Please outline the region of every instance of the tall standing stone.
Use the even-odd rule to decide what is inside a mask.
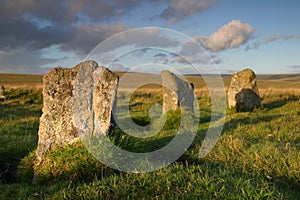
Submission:
[[[99,67],[94,70],[92,74],[89,68],[84,67],[79,70],[77,78],[74,86],[73,97],[73,119],[79,131],[91,133],[93,135],[106,134],[111,126],[116,126],[112,116],[112,112],[116,105],[116,96],[118,84],[119,79],[117,75],[104,67]]]
[[[118,76],[107,69],[103,67],[98,67],[97,63],[93,61],[85,61],[70,69],[62,68],[54,68],[44,75],[43,80],[43,113],[40,119],[40,124],[38,133],[39,137],[38,146],[36,152],[36,160],[35,167],[42,163],[44,156],[54,147],[60,146],[59,147],[74,143],[79,140],[79,133],[80,127],[74,122],[73,113],[78,108],[74,108],[74,94],[79,94],[79,100],[93,104],[93,108],[90,111],[92,112],[93,120],[97,119],[106,134],[108,130],[111,122],[111,113],[115,96],[114,97],[118,81]],[[86,110],[81,107],[81,110],[77,110],[77,112],[82,112],[83,116]],[[93,126],[94,122],[90,123],[86,123],[85,126]],[[86,80],[84,83],[78,82],[78,80]],[[75,88],[74,85],[77,80],[77,82],[76,86],[82,88]],[[85,76],[78,77],[79,73]],[[93,80],[97,80],[95,84]],[[97,77],[97,79],[92,78]]]
[[[185,108],[185,109],[191,111],[189,112],[194,112],[194,92],[193,85],[177,76],[173,73],[172,73],[167,70],[163,70],[161,73],[163,88],[163,113],[165,113],[169,111],[170,110],[175,110],[180,107]]]
[[[228,92],[228,104],[230,108],[236,107],[237,112],[238,111],[253,111],[253,110],[261,105],[261,99],[260,99],[257,85],[256,80],[256,76],[254,72],[250,69],[245,69],[241,71],[233,74],[231,78],[231,81],[230,86]]]

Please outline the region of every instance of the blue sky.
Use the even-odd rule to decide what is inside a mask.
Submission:
[[[231,73],[249,67],[259,74],[294,73],[300,73],[300,1],[285,1],[281,0],[271,1],[197,0],[81,0],[74,1],[70,0],[55,0],[49,1],[43,0],[36,2],[29,0],[1,0],[0,5],[0,73],[28,73],[41,74],[56,66],[71,67],[86,58],[91,50],[103,41],[118,33],[136,28],[147,27],[159,27],[171,29],[186,34],[200,43],[211,57],[221,73]],[[147,51],[147,53],[139,58],[139,62],[148,62],[147,56],[153,59],[162,61],[167,65],[177,65],[173,57],[162,52]],[[113,66],[106,66],[116,70],[132,70],[137,66],[130,66],[130,58],[126,56]],[[147,72],[152,71],[145,66],[143,70]],[[178,66],[178,68],[184,68],[189,73],[188,67]],[[194,58],[200,55],[189,55]]]

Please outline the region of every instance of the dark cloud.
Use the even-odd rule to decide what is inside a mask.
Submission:
[[[141,1],[133,0],[129,1],[115,0],[111,1],[105,0],[81,0],[77,1],[65,0],[39,1],[25,0],[21,1],[11,0],[5,0],[0,2],[0,49],[5,51],[19,48],[40,49],[54,45],[61,45],[64,50],[82,50],[80,51],[86,53],[91,49],[93,44],[98,43],[113,34],[127,29],[128,28],[120,23],[110,23],[108,19],[113,19],[114,17],[122,14],[122,9],[130,9],[141,4]]]
[[[40,51],[32,50],[21,49],[17,49],[9,52],[0,51],[0,72],[3,73],[11,73],[9,72],[18,73],[29,73],[42,74],[49,70],[49,68],[41,68],[43,65],[55,63],[58,59],[48,58],[43,58],[43,57]]]
[[[60,45],[63,50],[82,52],[86,53],[90,51],[93,46],[111,35],[128,29],[129,27],[117,21],[120,16],[129,14],[130,10],[140,6],[145,2],[158,3],[167,3],[168,7],[160,16],[168,20],[174,17],[177,21],[182,18],[189,16],[211,5],[211,1],[203,0],[200,1],[194,0],[185,1],[181,0],[169,1],[171,0],[156,0],[152,1],[148,0],[76,0],[43,0],[39,1],[27,0],[2,0],[0,3],[0,49],[5,51],[19,48],[40,49],[48,47],[52,45]],[[156,43],[164,44],[165,40],[161,40]],[[145,43],[150,42],[145,39]]]
[[[37,68],[45,64],[49,64],[50,60],[43,58],[42,53],[42,50],[56,44],[60,50],[76,53],[79,57],[83,57],[100,42],[114,34],[127,29],[125,25],[121,23],[111,24],[101,24],[97,25],[91,24],[78,25],[74,26],[70,25],[68,26],[58,25],[48,26],[40,28],[28,22],[19,20],[12,20],[11,24],[3,25],[2,20],[0,23],[0,34],[0,50],[7,53],[8,57],[4,61],[0,58],[1,67],[8,67],[12,70],[13,65],[7,65],[8,60],[12,58],[11,63],[15,62],[15,60],[19,60],[23,63],[20,65],[17,62],[15,67],[20,66],[25,67],[24,72],[29,73],[28,69],[35,73],[45,72],[44,71],[32,70],[36,66]],[[19,49],[26,49],[26,57],[18,55]],[[39,66],[32,65],[33,60]],[[37,51],[41,51],[40,53],[35,52]]]
[[[79,21],[81,16],[85,16],[88,20],[100,21],[113,19],[114,17],[118,17],[127,13],[131,9],[135,7],[139,6],[145,1],[135,0],[75,0],[42,0],[38,1],[26,0],[18,1],[20,0],[2,0],[0,3],[0,17],[3,19],[15,18],[17,16],[22,16],[27,13],[29,13],[33,16],[35,16],[40,19],[45,19],[50,21],[56,24],[68,24]]]
[[[170,52],[169,55],[172,57],[177,57],[178,55],[178,54]]]
[[[84,57],[95,45],[114,34],[129,29],[125,24],[114,22],[117,17],[125,14],[132,8],[140,5],[143,1],[131,0],[127,1],[117,0],[79,0],[75,1],[71,0],[43,0],[39,1],[25,0],[20,1],[16,0],[2,0],[0,4],[0,49],[1,53],[0,62],[1,71],[13,71],[21,73],[43,73],[44,69],[39,70],[41,66],[54,63],[55,59],[49,59],[44,57],[43,50],[53,46],[57,46],[59,50],[76,53],[80,57]]]
[[[74,33],[69,35],[71,36],[66,40],[66,42],[61,44],[61,49],[67,51],[73,51],[79,54],[86,54],[88,53],[101,42],[111,36],[115,34],[123,31],[128,29],[128,28],[125,24],[121,23],[117,23],[113,24],[82,24],[72,27],[72,32]]]
[[[24,47],[32,49],[41,49],[52,45],[64,43],[74,36],[73,28],[63,26],[59,25],[55,25],[50,27],[48,26],[43,28],[39,28],[35,25],[29,22],[22,19],[13,19],[9,23],[0,21],[0,29],[2,30],[0,33],[0,49],[5,50],[15,49]]]
[[[20,1],[18,0],[4,0],[0,2],[0,17],[1,21],[4,21],[19,18],[24,18],[24,15],[30,13],[38,18],[45,19],[58,23],[59,22],[67,21],[69,22],[71,21],[68,16],[66,12],[67,12],[67,7],[64,1],[56,0],[43,0],[39,1],[25,0]],[[26,16],[25,19],[26,21]]]
[[[168,55],[163,53],[162,53],[158,53],[153,56],[155,57],[166,57]]]
[[[168,6],[158,17],[165,19],[169,24],[173,24],[183,20],[195,14],[200,12],[217,3],[217,0],[174,0],[170,1]]]
[[[64,52],[76,53],[79,57],[83,57],[93,49],[98,44],[114,34],[133,28],[123,23],[119,22],[120,17],[126,15],[130,15],[131,10],[139,7],[146,2],[153,4],[167,5],[167,7],[162,13],[158,13],[158,16],[172,23],[178,22],[207,8],[215,3],[207,0],[177,0],[173,1],[169,0],[70,0],[42,0],[38,1],[30,0],[1,0],[0,3],[0,64],[3,72],[4,67],[12,69],[13,65],[17,68],[25,67],[24,72],[30,72],[39,73],[39,70],[32,70],[43,65],[54,63],[54,59],[45,58],[42,52],[44,49],[55,46]],[[147,33],[146,37],[134,37],[129,39],[142,41],[136,46],[137,48],[145,46],[158,47],[162,46],[167,47],[178,45],[178,41],[170,40],[166,37],[156,37],[155,41],[151,40],[152,35],[157,35],[156,28]],[[26,56],[21,56],[22,51]],[[17,57],[19,61],[15,61]]]

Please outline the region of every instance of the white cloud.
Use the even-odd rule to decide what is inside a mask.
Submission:
[[[223,50],[230,48],[234,48],[246,43],[250,38],[252,35],[254,31],[252,27],[248,24],[244,23],[239,20],[232,20],[232,21],[227,24],[226,24],[216,31],[216,32],[209,36],[199,36],[195,38],[195,40],[200,42],[208,49],[215,52]]]

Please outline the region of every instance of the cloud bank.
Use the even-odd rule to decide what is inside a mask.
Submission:
[[[114,17],[125,14],[125,11],[139,5],[141,1],[135,0],[128,1],[128,4],[120,0],[105,1],[93,0],[86,0],[76,1],[66,0],[38,1],[24,0],[20,1],[16,0],[5,0],[0,2],[0,49],[7,51],[14,49],[21,48],[33,49],[33,50],[46,48],[52,45],[61,45],[64,50],[73,50],[86,53],[91,49],[94,42],[103,40],[111,35],[127,29],[128,28],[125,24],[118,22],[113,22]]]

